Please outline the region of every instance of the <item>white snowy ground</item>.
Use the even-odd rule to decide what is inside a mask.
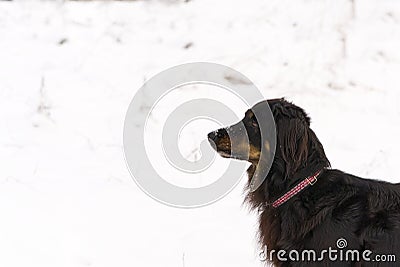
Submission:
[[[285,96],[307,110],[313,119],[312,127],[324,145],[333,166],[358,175],[400,182],[399,163],[400,137],[400,2],[393,0],[353,1],[239,1],[225,0],[155,1],[95,2],[27,1],[0,2],[0,266],[10,267],[41,266],[171,266],[175,267],[216,266],[262,266],[257,257],[256,233],[256,217],[241,205],[243,181],[224,199],[210,206],[192,210],[177,209],[165,206],[151,199],[138,188],[131,178],[125,165],[122,146],[122,132],[125,112],[132,97],[145,80],[166,68],[182,63],[196,61],[209,61],[228,65],[247,75],[269,98]],[[241,113],[245,110],[236,108],[236,112]]]

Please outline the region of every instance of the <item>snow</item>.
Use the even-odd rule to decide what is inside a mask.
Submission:
[[[228,196],[213,205],[190,210],[167,207],[151,199],[135,185],[125,165],[122,144],[122,132],[125,113],[132,97],[144,81],[166,68],[186,62],[207,61],[227,65],[245,74],[270,98],[285,96],[307,110],[312,118],[312,126],[323,144],[333,167],[361,176],[400,182],[398,168],[400,144],[399,104],[400,90],[400,3],[392,0],[339,1],[238,1],[228,0],[156,1],[127,2],[24,1],[0,2],[0,239],[0,266],[175,266],[263,266],[257,256],[256,234],[257,220],[242,204],[244,179]],[[232,105],[236,113],[243,114],[243,107]],[[199,95],[200,87],[191,91],[194,98]],[[186,131],[186,143],[195,146],[189,137]]]

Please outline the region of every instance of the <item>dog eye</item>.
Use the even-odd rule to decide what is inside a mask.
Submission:
[[[254,127],[258,127],[258,123],[254,115],[251,120],[251,125]]]

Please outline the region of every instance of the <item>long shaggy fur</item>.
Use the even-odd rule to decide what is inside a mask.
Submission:
[[[277,131],[277,146],[271,170],[261,186],[254,192],[248,191],[246,201],[259,215],[259,240],[262,247],[272,251],[284,250],[288,252],[292,250],[302,251],[312,249],[317,252],[330,247],[337,250],[336,243],[338,239],[343,238],[347,240],[347,249],[352,249],[360,251],[372,250],[371,258],[378,254],[395,255],[397,261],[385,263],[380,262],[348,261],[329,261],[326,256],[324,261],[314,262],[280,261],[275,254],[268,260],[277,266],[400,266],[400,185],[377,180],[365,179],[337,170],[330,169],[330,164],[322,145],[310,127],[310,119],[304,110],[283,99],[268,100],[269,106],[273,114]],[[276,209],[269,205],[302,180],[321,169],[323,169],[316,184],[307,188]],[[261,143],[256,140],[259,136],[257,127],[246,126],[251,145]],[[249,184],[252,178],[258,162],[253,159],[252,164],[248,170]],[[248,121],[252,117],[246,115],[242,122],[246,125],[250,125]],[[214,141],[218,150],[218,142],[217,137]],[[231,147],[238,145],[231,140]],[[346,131],[339,131],[335,134],[342,134]],[[224,156],[228,156],[225,148]]]

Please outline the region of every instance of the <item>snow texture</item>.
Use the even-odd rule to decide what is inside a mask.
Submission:
[[[285,97],[306,109],[312,118],[312,127],[322,142],[333,167],[361,176],[400,182],[398,170],[400,145],[400,107],[400,2],[393,0],[277,1],[196,0],[188,1],[87,1],[0,1],[0,265],[9,267],[82,266],[104,267],[161,266],[165,267],[264,266],[259,260],[256,238],[257,218],[242,205],[244,179],[230,194],[220,201],[204,208],[188,210],[167,207],[155,201],[142,192],[129,175],[123,156],[122,133],[125,113],[132,97],[144,81],[166,68],[186,62],[203,61],[215,62],[232,67],[248,76],[262,91],[267,98]],[[232,106],[236,113],[243,114],[244,107]],[[202,89],[195,87],[191,92],[194,99]],[[190,136],[186,135],[187,146],[193,146]]]

